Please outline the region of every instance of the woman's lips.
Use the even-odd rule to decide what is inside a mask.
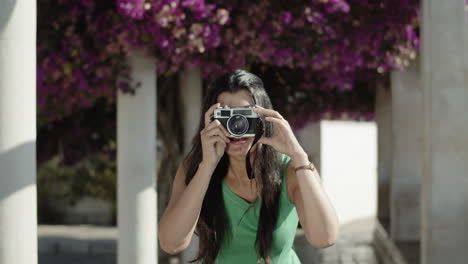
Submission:
[[[231,139],[230,143],[229,144],[239,145],[243,144],[247,142],[247,139],[235,140]]]

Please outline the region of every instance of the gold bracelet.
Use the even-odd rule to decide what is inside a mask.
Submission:
[[[309,164],[307,165],[296,167],[294,169],[295,172],[297,172],[297,170],[307,169],[313,171],[315,170],[315,168],[312,163],[313,162],[309,162]]]

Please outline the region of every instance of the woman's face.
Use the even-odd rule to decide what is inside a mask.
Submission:
[[[250,105],[254,105],[255,103],[253,98],[249,91],[242,89],[235,93],[223,92],[218,95],[217,102],[221,104],[221,107],[228,106],[232,108],[235,107],[246,107]],[[237,141],[231,141],[227,146],[225,151],[229,156],[238,157],[245,157],[252,146],[253,140],[254,142],[254,137],[246,137],[241,140]]]

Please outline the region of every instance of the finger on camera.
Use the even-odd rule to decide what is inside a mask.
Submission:
[[[214,135],[221,134],[220,131],[219,127],[214,127],[214,128],[207,130],[205,134],[208,136],[212,136]]]
[[[229,138],[230,134],[221,123],[217,120],[216,120],[210,124],[210,125],[207,129],[207,131],[211,131],[213,129],[217,129],[219,128],[227,138],[228,136]]]
[[[221,123],[221,122],[218,121],[220,120],[216,120],[212,122],[211,123],[207,128],[208,130],[212,130],[211,129],[219,127],[223,132],[226,137],[230,137],[231,135]]]
[[[215,144],[219,144],[223,146],[224,147],[228,146],[227,145],[227,143],[225,141],[221,140],[220,141],[219,139],[215,141]]]
[[[266,117],[265,120],[273,123],[279,125],[284,125],[283,123],[285,120],[275,117]]]
[[[202,135],[207,133],[214,128],[221,126],[222,126],[220,122],[218,120],[214,120],[214,122],[212,122],[207,126],[200,131],[201,136]]]
[[[206,128],[208,130],[210,130],[214,128],[222,126],[221,122],[219,120],[215,120],[209,124]]]
[[[207,131],[207,136],[218,136],[222,138],[226,143],[229,143],[230,141],[228,138],[219,127],[215,127],[217,128],[214,128],[208,132]]]
[[[223,125],[221,125],[220,128],[227,137],[231,137],[231,135]]]
[[[211,116],[213,115],[215,109],[220,106],[220,103],[217,103],[213,105],[206,111],[205,116],[205,127],[206,127],[210,124],[211,120]]]
[[[217,135],[214,135],[207,139],[207,142],[211,143],[220,142],[225,143],[226,145],[226,141],[221,137]]]
[[[220,144],[224,147],[222,148],[225,148],[227,147],[227,143],[224,141],[220,139],[216,139],[218,140],[215,140],[215,144]]]
[[[266,116],[275,117],[281,119],[283,119],[283,116],[278,112],[272,109],[267,109],[257,105],[254,109],[255,112],[262,114]]]

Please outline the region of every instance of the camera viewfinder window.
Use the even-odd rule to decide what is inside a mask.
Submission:
[[[235,110],[234,109],[233,114],[247,115],[251,115],[252,113],[252,111],[250,110]]]

